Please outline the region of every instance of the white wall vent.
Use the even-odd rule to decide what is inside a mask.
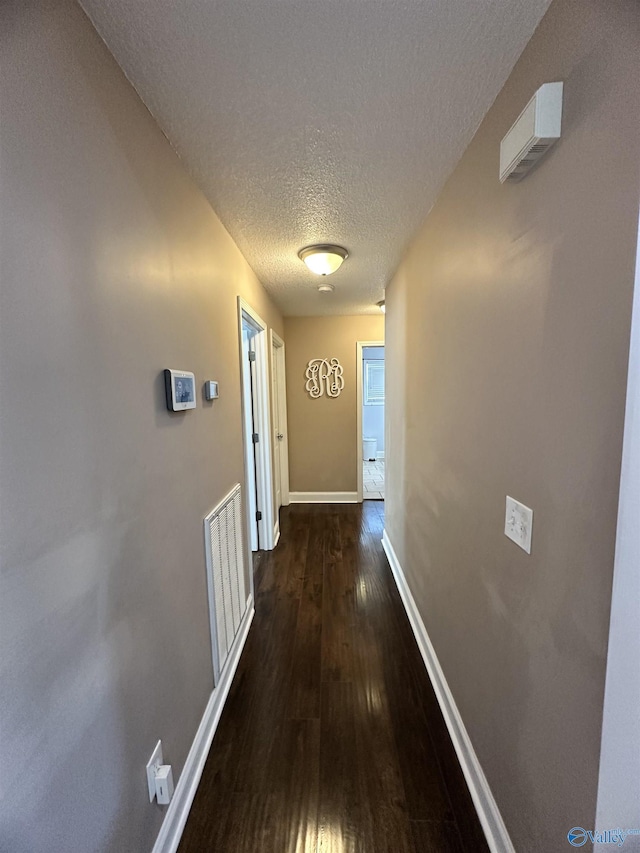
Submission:
[[[563,87],[563,82],[545,83],[539,88],[501,142],[500,151],[500,181],[518,182],[561,136],[561,126]]]
[[[214,674],[214,683],[217,685],[247,607],[247,596],[245,586],[244,557],[241,504],[241,487],[238,483],[230,492],[205,518],[204,523],[208,594]]]

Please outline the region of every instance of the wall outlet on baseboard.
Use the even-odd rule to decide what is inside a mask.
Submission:
[[[163,805],[169,804],[174,792],[174,786],[171,765],[161,765],[158,770],[155,777],[155,785],[156,797],[158,804]]]

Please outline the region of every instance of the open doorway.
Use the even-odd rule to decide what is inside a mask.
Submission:
[[[253,552],[259,550],[271,550],[275,544],[271,442],[268,371],[267,367],[268,353],[266,338],[266,326],[261,318],[240,298],[238,306],[241,364],[242,394],[242,415],[245,458],[245,479],[244,498],[249,549]]]
[[[384,500],[385,492],[384,477],[385,455],[385,419],[384,415],[385,393],[385,380],[384,342],[358,342],[357,347],[358,377],[358,411],[359,463],[358,494],[359,500]]]

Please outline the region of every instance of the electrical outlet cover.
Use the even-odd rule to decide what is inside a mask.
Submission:
[[[149,800],[152,803],[156,795],[156,785],[155,778],[157,769],[163,764],[163,757],[161,740],[159,740],[146,767],[146,771],[148,784]]]
[[[529,555],[531,552],[531,546],[533,515],[533,510],[512,498],[507,495],[506,502],[505,527],[505,535],[513,541]]]

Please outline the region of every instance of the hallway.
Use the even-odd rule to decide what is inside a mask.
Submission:
[[[384,503],[371,501],[358,505],[293,505],[281,511],[282,538],[276,550],[262,555],[256,573],[256,615],[203,774],[181,842],[179,853],[321,853],[392,853],[481,853],[488,849],[381,545]]]

